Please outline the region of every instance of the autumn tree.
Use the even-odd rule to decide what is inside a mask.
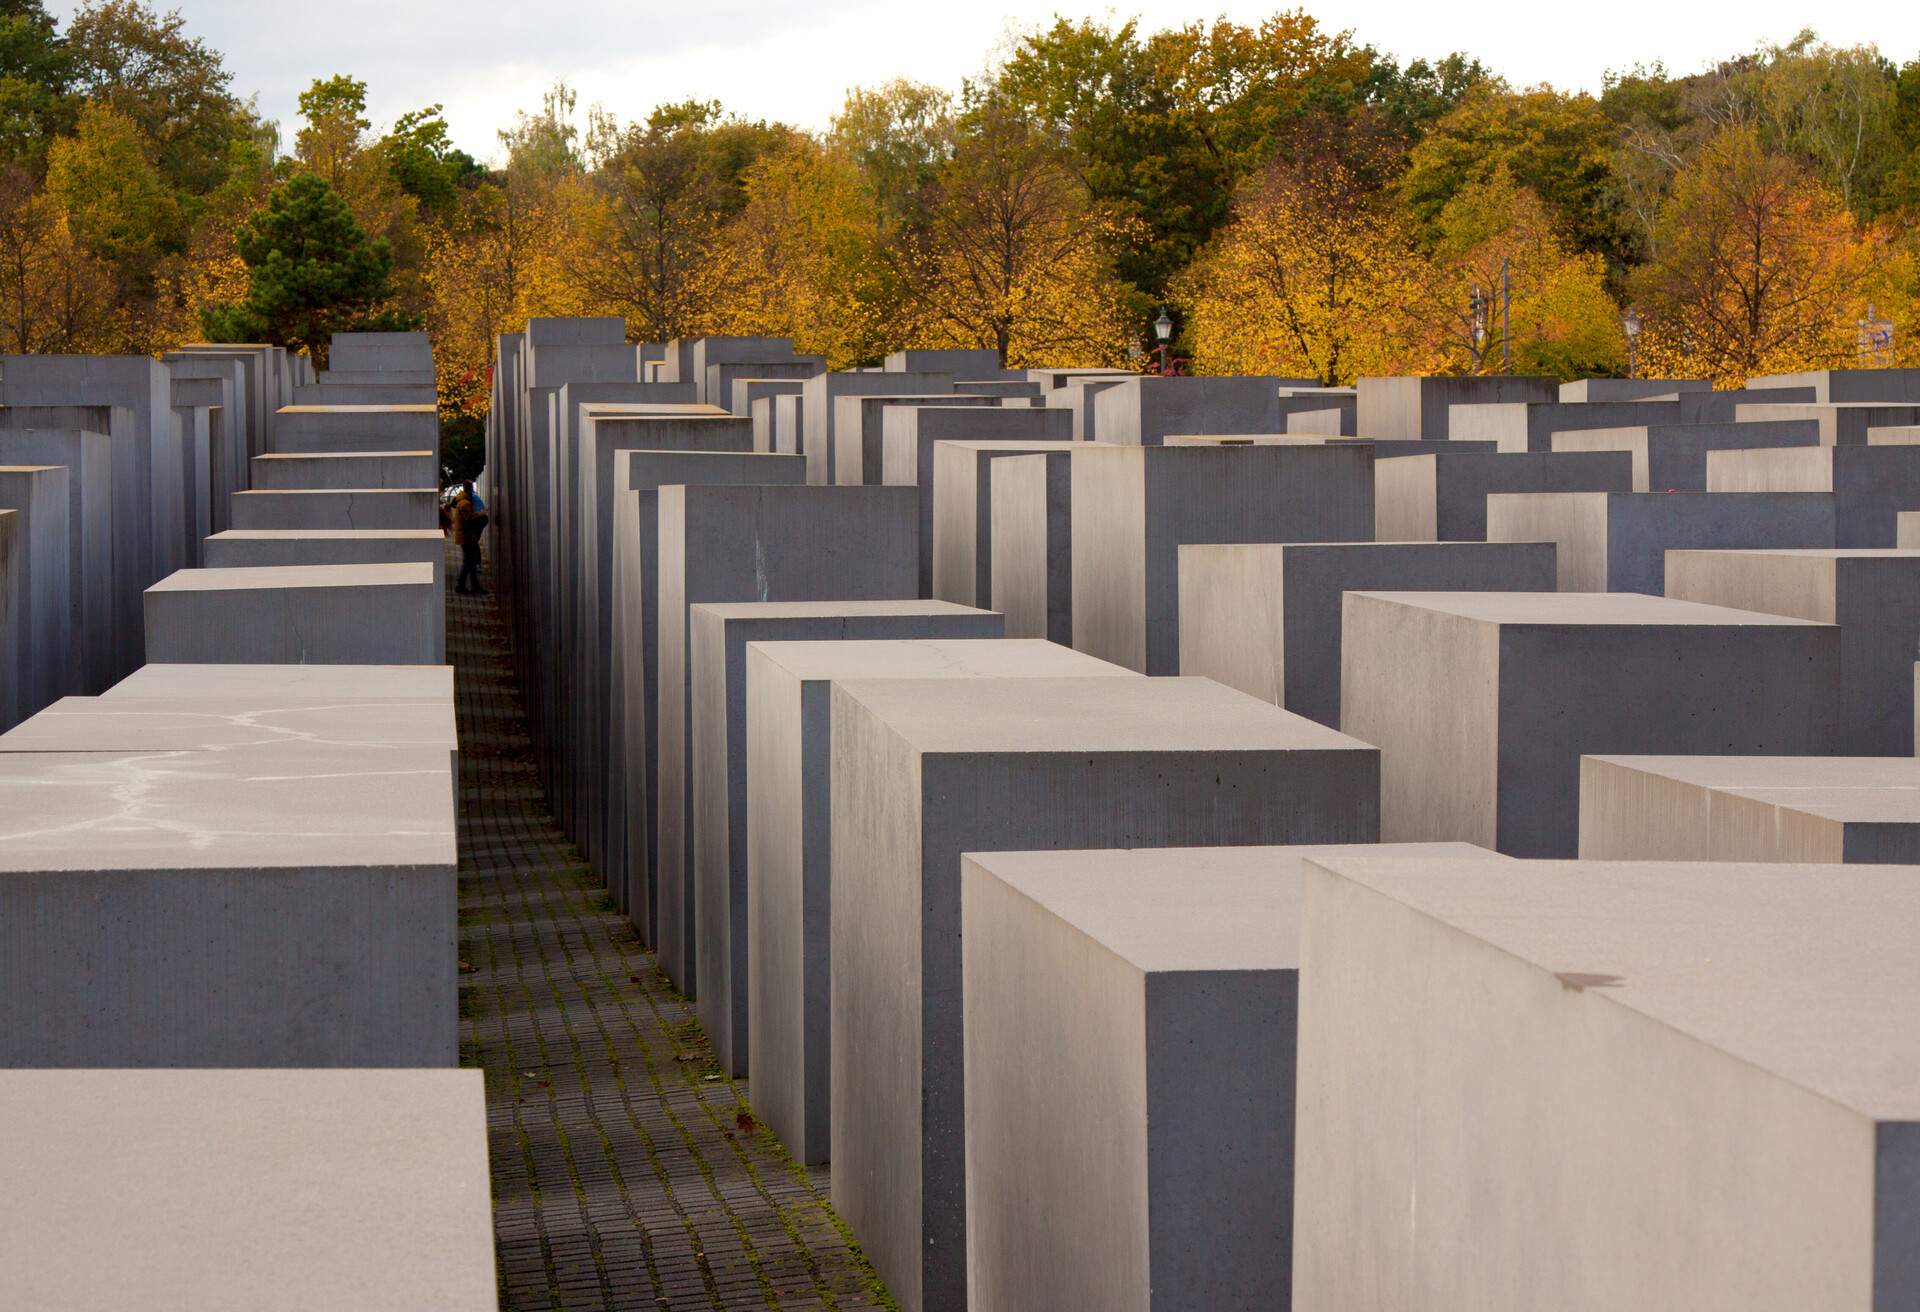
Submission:
[[[1202,372],[1310,376],[1331,385],[1351,383],[1357,375],[1407,372],[1425,363],[1413,353],[1417,325],[1411,313],[1425,292],[1426,267],[1414,250],[1406,221],[1373,171],[1392,147],[1376,123],[1325,117],[1303,126],[1241,197],[1238,216],[1210,245],[1175,289],[1187,310],[1187,336],[1196,365]]]
[[[1487,179],[1470,183],[1453,197],[1439,217],[1424,324],[1441,332],[1438,366],[1449,372],[1544,374],[1566,379],[1622,373],[1627,351],[1617,306],[1607,291],[1605,265],[1597,253],[1575,251],[1546,204],[1501,166]],[[1477,321],[1472,306],[1476,290],[1483,296],[1483,310]]]
[[[1130,286],[1114,272],[1114,254],[1122,229],[1093,202],[1057,146],[1017,108],[990,96],[974,106],[959,123],[955,145],[940,174],[925,249],[916,268],[915,345],[994,349],[1006,364],[1111,363],[1121,356],[1139,315]]]
[[[0,350],[10,353],[70,352],[112,348],[114,339],[102,336],[110,324],[114,289],[111,271],[73,237],[64,209],[51,196],[36,190],[31,174],[13,167],[0,174]]]
[[[1734,383],[1754,374],[1845,365],[1854,351],[1854,331],[1873,272],[1873,249],[1861,240],[1840,196],[1792,157],[1764,149],[1753,127],[1728,128],[1710,140],[1677,176],[1655,223],[1658,256],[1635,276],[1633,289],[1644,326],[1639,350],[1649,369]]]
[[[341,198],[317,173],[298,173],[273,192],[266,208],[249,219],[239,234],[238,248],[250,274],[247,296],[239,303],[210,306],[202,317],[206,334],[213,341],[266,341],[305,351],[323,366],[333,333],[345,330],[409,328],[416,322],[390,305],[392,254],[384,239],[369,240]]]
[[[76,73],[72,53],[40,0],[7,0],[0,4],[0,159],[33,174],[43,163],[49,141],[72,124],[74,108],[69,92]]]

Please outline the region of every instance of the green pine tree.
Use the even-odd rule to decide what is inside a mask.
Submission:
[[[390,307],[393,255],[385,238],[370,240],[341,198],[319,175],[301,172],[273,191],[266,205],[243,222],[236,237],[239,254],[251,273],[248,294],[240,303],[208,305],[202,314],[202,327],[210,341],[267,342],[305,351],[323,368],[332,335],[337,331],[417,329],[419,317]]]

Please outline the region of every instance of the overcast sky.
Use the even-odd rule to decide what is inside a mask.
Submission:
[[[499,153],[495,133],[561,78],[578,89],[580,110],[599,102],[624,120],[639,117],[655,104],[693,97],[716,100],[748,118],[777,118],[809,128],[824,127],[850,86],[876,84],[900,76],[954,88],[1015,35],[1063,13],[1071,17],[1126,18],[1141,9],[1073,6],[1069,0],[907,0],[675,0],[332,0],[308,6],[245,0],[178,0],[188,28],[223,52],[241,96],[257,94],[262,111],[292,132],[297,94],[315,79],[345,72],[368,82],[371,115],[382,128],[403,111],[442,102],[458,145],[484,160]],[[1834,44],[1872,43],[1900,63],[1920,56],[1920,2],[1826,6],[1761,0],[1725,7],[1670,0],[1609,0],[1599,5],[1539,7],[1537,20],[1516,22],[1519,6],[1404,0],[1323,0],[1307,7],[1322,21],[1403,60],[1465,49],[1514,83],[1597,90],[1606,71],[1659,58],[1674,72],[1689,72],[1765,41],[1784,42],[1809,23]],[[1217,11],[1249,25],[1287,5],[1222,3]],[[1148,26],[1170,26],[1214,11],[1161,5]],[[63,17],[73,6],[55,1],[48,8]]]

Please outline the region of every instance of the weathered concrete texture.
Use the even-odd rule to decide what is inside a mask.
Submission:
[[[147,590],[147,652],[155,661],[181,663],[304,664],[442,664],[444,619],[432,614],[436,598],[435,571],[425,564],[370,564],[186,570],[173,575]]]
[[[1736,406],[1736,417],[1740,422],[1796,420],[1816,422],[1822,446],[1870,444],[1872,429],[1920,424],[1920,404],[1890,404],[1870,402],[1795,404],[1748,402]]]
[[[1067,443],[1071,440],[1068,414],[1058,410],[994,407],[888,407],[882,415],[882,484],[918,487],[920,514],[920,595],[933,596],[938,505],[945,505],[948,518],[990,512],[985,486],[944,490],[937,480],[936,444],[949,441],[989,441],[1035,443]],[[950,535],[959,527],[951,524]]]
[[[1205,679],[841,680],[832,687],[832,908],[831,1121],[834,1201],[897,1300],[910,1311],[966,1307],[964,1070],[961,989],[960,861],[963,851],[1375,841],[1378,754],[1368,746]]]
[[[703,602],[910,599],[916,595],[917,509],[911,488],[666,487],[659,490],[659,659],[654,898],[656,943],[663,968],[682,991],[695,996],[698,966],[694,915],[691,750],[690,607]]]
[[[1633,485],[1632,457],[1620,451],[1504,454],[1440,452],[1435,454],[1380,461],[1375,464],[1376,509],[1374,537],[1382,541],[1484,541],[1487,537],[1488,494],[1507,492],[1629,492]]]
[[[892,374],[919,372],[945,372],[958,379],[985,380],[1021,376],[1016,372],[1005,369],[997,351],[990,349],[960,348],[956,349],[909,349],[891,352],[883,361],[883,371]]]
[[[1004,405],[1026,408],[1036,405],[1044,390],[1039,383],[1027,379],[1008,378],[996,380],[955,381],[954,393],[995,397]]]
[[[692,340],[691,378],[683,377],[678,381],[692,381],[701,389],[699,398],[702,402],[724,406],[731,392],[730,385],[716,393],[708,390],[714,366],[751,362],[796,362],[824,366],[822,357],[796,357],[791,337],[761,336],[709,336]]]
[[[1826,493],[1649,493],[1551,492],[1495,494],[1487,498],[1489,542],[1551,542],[1557,545],[1558,587],[1567,592],[1638,592],[1660,596],[1664,591],[1667,550],[1690,548],[1833,548],[1838,536],[1836,498]]]
[[[1147,674],[1172,674],[1179,668],[1178,547],[1188,544],[1263,542],[1352,542],[1369,540],[1374,519],[1373,454],[1365,446],[1303,446],[1232,448],[1115,446],[1079,443],[1071,455],[1073,647]]]
[[[313,384],[295,384],[287,401],[293,405],[411,405],[436,403],[437,394],[431,373],[416,375],[410,373],[372,374],[356,371],[339,373],[327,371]],[[403,382],[367,381],[386,378],[420,380]]]
[[[4,676],[16,688],[14,713],[20,717],[32,713],[64,694],[81,690],[80,663],[73,659],[72,634],[74,571],[85,563],[73,559],[74,542],[69,529],[69,471],[63,466],[0,466],[0,509],[12,511],[16,528],[13,545],[17,558],[12,567],[16,631],[15,664]]]
[[[1920,508],[1920,446],[1850,446],[1764,451],[1721,451],[1708,454],[1707,489],[1711,492],[1831,492],[1838,503],[1836,545],[1846,547],[1889,547],[1895,545],[1899,511]]]
[[[695,986],[691,991],[720,1066],[735,1077],[749,1070],[750,1030],[747,800],[751,762],[747,744],[747,646],[748,642],[847,639],[998,639],[1004,633],[1000,615],[936,600],[850,602],[828,601],[709,603],[690,607],[689,662],[691,708],[689,726]]]
[[[1798,373],[1756,377],[1748,380],[1748,389],[1811,388],[1812,399],[1820,403],[1895,402],[1920,403],[1920,369],[1873,369],[1818,370]]]
[[[84,430],[0,429],[0,466],[60,466],[66,469],[68,553],[68,586],[70,654],[62,659],[77,680],[66,690],[92,693],[104,689],[117,672],[114,627],[114,577],[111,438]]]
[[[1706,492],[1706,468],[1709,451],[1789,447],[1811,447],[1819,445],[1817,425],[1808,420],[1680,425],[1655,425],[1553,432],[1550,442],[1554,452],[1624,450],[1633,455],[1633,492]]]
[[[772,461],[751,453],[620,451],[615,456],[614,545],[609,582],[611,607],[609,640],[596,677],[605,688],[604,713],[598,722],[606,736],[604,805],[608,824],[602,868],[615,904],[628,914],[644,941],[655,942],[656,889],[654,837],[657,827],[659,553],[659,488],[670,484],[713,485],[797,483],[803,470],[791,458]]]
[[[772,451],[781,454],[805,454],[804,436],[805,401],[804,392],[793,396],[777,395],[772,398],[773,415],[772,424]]]
[[[0,1066],[425,1066],[454,1064],[456,1056],[453,796],[446,748],[270,743],[205,751],[0,752],[0,857]]]
[[[990,580],[988,603],[1005,617],[1008,637],[1045,638],[1063,645],[1072,645],[1072,564],[1070,448],[1033,455],[1002,456],[990,490]]]
[[[244,454],[249,457],[270,449],[270,439],[276,413],[280,405],[290,400],[290,390],[283,394],[272,347],[258,344],[185,344],[165,354],[163,360],[171,372],[177,364],[186,364],[185,377],[223,376],[228,369],[238,369],[241,390],[245,395],[247,443]]]
[[[1358,436],[1387,439],[1447,440],[1450,436],[1450,407],[1459,404],[1555,401],[1559,391],[1553,378],[1533,376],[1439,377],[1363,377],[1356,381],[1356,432]]]
[[[1308,861],[1303,886],[1293,1293],[1296,1307],[1379,1309],[1687,1308],[1702,1312],[1883,1311],[1920,1301],[1911,1234],[1920,1199],[1915,1069],[1920,1067],[1920,970],[1911,947],[1920,926],[1920,886],[1912,869],[1815,865],[1418,861],[1338,855]]]
[[[438,452],[438,412],[434,404],[402,406],[328,405],[324,406],[282,406],[276,414],[272,438],[272,453],[329,453],[426,450]]]
[[[1882,757],[1586,756],[1581,763],[1580,858],[1609,860],[1920,863],[1920,762],[1907,755]]]
[[[1838,729],[1839,632],[1835,626],[1632,593],[1347,593],[1344,608],[1341,728],[1382,750],[1382,836],[1387,841],[1468,841],[1519,857],[1569,856],[1577,849],[1578,758],[1585,753],[1822,754],[1832,752]]]
[[[62,698],[0,737],[0,752],[119,752],[150,749],[199,751],[275,745],[294,747],[430,747],[453,753],[458,744],[451,696],[405,697],[374,695],[365,699],[250,693],[233,695],[70,697]]]
[[[1132,676],[1131,672],[1043,640],[756,642],[747,649],[748,1016],[755,1106],[798,1160],[810,1165],[830,1158],[831,816],[831,684],[834,679],[890,677],[928,678]]]
[[[428,334],[423,331],[376,332],[372,331],[344,331],[332,334],[328,355],[329,371],[336,369],[348,372],[430,374],[435,368]]]
[[[1486,543],[1482,542],[1194,545],[1180,547],[1180,674],[1208,677],[1331,727],[1340,725],[1342,606],[1347,591],[1553,591],[1555,548],[1549,543]]]
[[[203,546],[206,568],[229,569],[289,566],[419,563],[432,568],[435,593],[432,611],[437,643],[444,651],[444,602],[446,582],[446,536],[437,529],[281,530],[231,530],[210,537]]]
[[[942,441],[934,445],[930,486],[923,491],[922,515],[932,501],[930,590],[935,597],[965,605],[988,605],[991,597],[993,560],[992,475],[995,461],[1025,455],[1059,453],[1064,474],[1067,448],[1059,441]]]
[[[178,444],[181,461],[181,490],[184,500],[181,518],[182,543],[180,560],[183,566],[198,565],[198,544],[212,531],[213,461],[211,413],[207,407],[182,404],[176,398],[170,408],[174,441]]]
[[[1657,424],[1677,424],[1683,422],[1679,401],[1644,400],[1602,403],[1510,402],[1483,404],[1456,404],[1451,408],[1450,437],[1494,441],[1502,453],[1554,451],[1553,436],[1557,432]]]
[[[837,396],[834,400],[835,415],[834,426],[833,482],[837,485],[884,485],[885,412],[891,408],[937,405],[947,408],[976,408],[990,411],[996,420],[1006,413],[994,398],[947,392],[926,394],[874,394]]]
[[[1562,403],[1614,402],[1674,397],[1681,393],[1704,393],[1712,390],[1711,382],[1703,379],[1587,378],[1560,383],[1558,399]]]
[[[162,357],[170,376],[172,398],[217,406],[219,412],[213,421],[213,439],[222,456],[218,469],[219,484],[213,508],[216,526],[224,527],[224,497],[245,486],[247,463],[260,436],[263,417],[258,397],[250,394],[249,373],[241,358],[206,356],[171,351]]]
[[[254,699],[270,702],[281,697],[416,701],[450,699],[454,696],[453,672],[450,666],[403,665],[331,666],[264,664],[149,663],[108,690],[102,697]]]
[[[1839,625],[1840,656],[1839,693],[1840,727],[1834,750],[1854,756],[1909,756],[1914,753],[1911,666],[1920,644],[1920,551],[1852,549],[1811,550],[1671,551],[1667,557],[1666,595],[1686,600]]]
[[[235,494],[231,501],[233,526],[238,529],[433,529],[438,523],[438,492],[433,486],[405,488],[382,487],[343,489],[247,491]]]
[[[345,454],[308,455],[272,454],[254,457],[250,464],[250,487],[257,490],[374,489],[432,489],[438,486],[440,475],[437,457],[430,451]]]
[[[1441,860],[1488,856],[1466,843],[1379,847],[1221,847],[1099,852],[1000,852],[962,857],[962,923],[967,1131],[968,1289],[971,1306],[1126,1309],[1149,1312],[1290,1307],[1299,911],[1302,862],[1356,851]]]
[[[704,384],[698,394],[701,400],[720,407],[739,417],[749,417],[750,411],[744,404],[736,409],[743,383],[782,380],[797,383],[826,371],[824,356],[790,356],[782,360],[740,361],[709,364],[704,375]]]
[[[1282,433],[1287,428],[1278,390],[1311,387],[1314,380],[1273,377],[1178,377],[1138,376],[1102,389],[1090,399],[1093,410],[1091,435],[1099,441],[1133,446],[1161,444],[1168,434],[1255,433]]]
[[[1461,452],[1494,452],[1498,448],[1496,442],[1456,440],[1441,449],[1431,442],[1413,440],[1357,438],[1325,434],[1293,432],[1273,435],[1251,434],[1169,435],[1163,444],[1181,446],[1341,446],[1364,445],[1374,452],[1376,460],[1434,454],[1439,450],[1451,454]]]
[[[479,1071],[31,1071],[0,1071],[0,1114],[10,1131],[0,1142],[0,1174],[35,1185],[6,1209],[8,1244],[0,1275],[18,1307],[96,1310],[177,1307],[233,1312],[256,1308],[353,1308],[379,1312],[492,1308],[496,1305],[483,1083]],[[111,1246],[93,1242],[102,1231],[116,1236]]]
[[[176,367],[169,365],[171,395],[177,414],[182,406],[205,411],[206,482],[208,494],[206,513],[207,532],[218,532],[227,527],[227,498],[246,485],[246,455],[243,449],[245,438],[241,405],[233,377],[184,377]]]
[[[953,375],[946,372],[874,372],[839,372],[817,375],[805,381],[798,412],[798,451],[807,457],[808,484],[823,485],[845,483],[836,467],[837,454],[834,441],[839,397],[858,395],[952,395]]]
[[[1096,381],[1123,381],[1138,375],[1138,370],[1115,367],[1090,366],[1086,367],[1055,368],[1043,367],[1026,369],[1027,378],[1040,383],[1045,392],[1060,390],[1082,383]]]
[[[1279,389],[1279,408],[1286,432],[1332,436],[1353,436],[1357,434],[1357,393],[1353,387],[1316,387]]]

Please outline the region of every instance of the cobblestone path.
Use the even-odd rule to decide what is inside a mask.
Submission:
[[[893,1306],[829,1208],[825,1173],[803,1174],[752,1114],[745,1085],[721,1076],[690,1005],[676,993],[549,816],[532,763],[504,625],[494,598],[448,595],[447,644],[457,677],[462,817],[460,875],[462,1060],[485,1071],[501,1306],[508,1309],[855,1309]]]

